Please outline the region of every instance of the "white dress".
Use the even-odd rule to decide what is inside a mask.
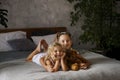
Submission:
[[[41,66],[40,59],[41,58],[47,54],[45,52],[41,52],[33,56],[32,61],[33,62]]]

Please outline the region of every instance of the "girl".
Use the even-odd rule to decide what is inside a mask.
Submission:
[[[48,48],[47,53],[48,54],[40,58],[40,62],[45,65],[41,65],[49,72],[55,72],[59,70],[60,68],[61,67],[63,71],[66,71],[67,70],[67,66],[65,65],[64,58],[65,54],[61,45],[62,44],[56,43],[51,44]]]
[[[77,54],[78,52],[76,50],[72,49],[72,43],[71,34],[67,32],[59,32],[61,33],[57,33],[55,40],[57,42],[61,44],[64,49],[65,49],[66,53],[65,60],[66,58],[67,65],[69,68],[70,69],[74,70],[70,67],[72,67],[72,65],[77,64],[78,69],[85,69],[89,68],[90,64],[91,63],[79,54]],[[47,44],[44,39],[43,42],[41,39],[41,43],[40,41],[36,49],[28,56],[27,60],[30,61],[32,60],[30,59],[32,59],[34,55],[38,54],[40,52],[40,48],[42,44],[45,48],[46,51],[48,45]],[[39,56],[38,62],[40,63],[39,61],[40,57]],[[46,55],[41,53],[40,53],[42,55]],[[44,65],[44,63],[42,63],[40,64]]]
[[[75,64],[77,68],[77,70],[80,69],[85,69],[89,68],[90,64],[91,63],[79,54],[78,53],[76,50],[72,49],[72,43],[71,34],[67,32],[60,32],[62,33],[57,33],[56,40],[57,42],[61,44],[64,48],[66,52],[66,56],[65,57],[67,64],[67,66],[70,68],[68,69],[76,70],[73,68],[74,64]]]

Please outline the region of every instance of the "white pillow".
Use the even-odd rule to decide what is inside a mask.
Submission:
[[[38,44],[41,39],[47,40],[45,41],[49,44],[48,45],[52,43],[54,41],[56,34],[49,34],[51,35],[39,36],[34,36],[30,37],[32,38],[34,43],[37,45],[38,45]]]
[[[14,32],[0,33],[0,51],[11,51],[12,49],[8,43],[7,41],[10,40],[15,39],[26,38],[26,32],[20,31],[14,31]]]

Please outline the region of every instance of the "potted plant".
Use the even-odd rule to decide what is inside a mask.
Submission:
[[[9,27],[7,25],[8,20],[7,17],[8,10],[4,9],[0,9],[0,24],[4,26],[5,28]],[[1,5],[1,1],[0,3]]]
[[[101,50],[107,53],[112,53],[113,55],[113,52],[120,49],[120,25],[119,27],[120,23],[120,14],[117,14],[115,8],[116,3],[115,0],[66,0],[69,2],[73,5],[73,12],[72,10],[70,14],[71,22],[71,26],[76,25],[76,23],[81,22],[78,20],[82,17],[80,16],[84,16],[84,23],[81,27],[84,32],[80,36],[80,41],[83,41],[81,42],[86,43],[90,41],[91,42],[95,44],[96,44],[96,46],[95,50]],[[115,52],[114,54],[116,54]]]

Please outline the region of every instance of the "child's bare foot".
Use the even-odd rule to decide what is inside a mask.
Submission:
[[[47,43],[43,38],[40,42],[40,50],[42,47],[43,46],[44,51],[46,51],[48,47],[48,44]]]
[[[29,59],[24,60],[30,62],[33,60]]]

